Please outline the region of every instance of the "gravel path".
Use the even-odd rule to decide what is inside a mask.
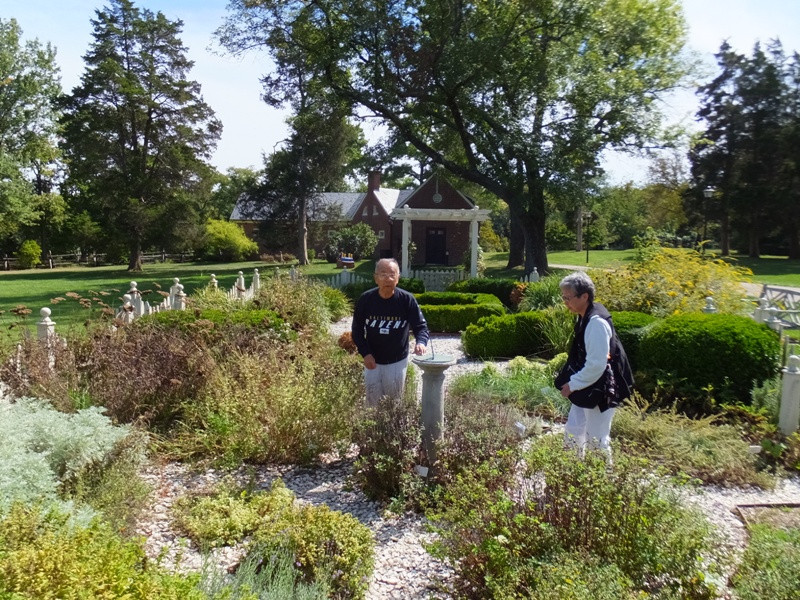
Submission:
[[[275,478],[280,477],[302,502],[327,505],[334,509],[352,514],[373,531],[376,541],[376,568],[367,596],[368,600],[449,598],[446,590],[453,573],[447,566],[429,556],[423,546],[431,534],[426,532],[424,518],[417,515],[393,515],[382,511],[381,507],[347,484],[347,479],[352,467],[352,457],[341,460],[325,460],[316,468],[263,466],[238,470],[232,473],[213,470],[197,473],[180,463],[151,464],[144,469],[143,476],[153,489],[150,508],[137,525],[136,532],[145,537],[147,554],[152,558],[160,557],[180,570],[198,570],[204,559],[191,542],[179,536],[172,525],[171,508],[177,497],[190,491],[207,488],[232,475],[243,484],[253,476],[258,487],[268,489]],[[800,478],[793,477],[781,481],[775,490],[745,489],[729,489],[711,486],[685,494],[686,502],[698,506],[722,534],[724,548],[736,554],[741,551],[746,541],[746,529],[733,511],[738,504],[783,503],[800,503]],[[436,336],[432,339],[436,352],[456,356],[457,364],[446,371],[445,385],[457,374],[481,369],[485,363],[470,360],[465,356],[458,336]],[[224,569],[236,564],[241,557],[241,548],[226,548],[211,552],[211,562]],[[331,332],[336,335],[349,330],[349,318],[332,325]],[[0,384],[0,399],[4,393]]]

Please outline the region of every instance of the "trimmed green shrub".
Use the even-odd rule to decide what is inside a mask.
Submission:
[[[373,288],[377,287],[373,280],[347,284],[340,289],[348,298],[354,302],[365,292]],[[413,294],[420,294],[425,292],[424,282],[421,279],[401,277],[398,283],[398,287],[407,291]]]
[[[630,311],[618,311],[611,314],[615,329],[629,359],[632,369],[636,370],[639,363],[638,358],[640,342],[646,334],[650,326],[659,319],[649,314]]]
[[[156,324],[169,329],[178,329],[186,332],[193,331],[215,329],[219,330],[229,327],[240,327],[254,333],[269,331],[279,332],[284,336],[290,335],[287,325],[277,313],[272,310],[248,308],[236,310],[228,310],[210,308],[200,310],[166,311],[150,314],[134,321],[135,326],[144,327]]]
[[[780,343],[779,334],[745,316],[718,314],[683,314],[669,317],[652,327],[642,340],[637,355],[640,369],[663,380],[672,381],[677,393],[691,399],[705,398],[709,392],[718,400],[749,404],[751,388],[774,376],[779,369]]]
[[[41,264],[41,258],[42,250],[38,243],[34,240],[26,240],[21,245],[16,255],[20,269],[28,269],[33,268]]]
[[[448,286],[447,291],[452,292],[494,294],[507,308],[513,308],[511,297],[512,292],[516,289],[518,282],[512,278],[472,278],[470,279],[454,282]]]
[[[486,359],[511,358],[518,356],[546,356],[548,352],[548,343],[542,331],[542,322],[545,317],[541,312],[527,312],[500,316],[481,318],[478,322],[467,327],[462,337],[462,341],[465,351],[469,356]]]
[[[463,305],[486,304],[502,304],[500,300],[492,294],[472,293],[446,292],[427,292],[414,295],[420,305]]]
[[[492,304],[452,305],[421,305],[421,309],[426,320],[430,331],[444,333],[454,333],[463,331],[470,325],[485,317],[505,315],[505,308],[495,299],[496,303]]]

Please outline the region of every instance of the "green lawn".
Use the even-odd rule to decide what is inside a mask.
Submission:
[[[233,285],[239,270],[244,272],[248,286],[252,279],[253,269],[258,267],[263,276],[271,273],[275,267],[258,261],[227,264],[187,263],[170,263],[148,264],[143,272],[134,274],[128,273],[123,266],[58,268],[53,270],[41,269],[21,271],[0,272],[0,311],[6,311],[0,317],[0,327],[4,330],[17,319],[8,311],[21,303],[33,311],[26,321],[32,323],[38,320],[40,307],[50,306],[53,312],[52,319],[62,327],[78,324],[99,313],[100,308],[95,301],[92,309],[85,309],[73,298],[55,305],[50,301],[55,297],[66,297],[66,292],[74,292],[83,297],[100,298],[114,308],[120,305],[122,295],[127,291],[132,280],[137,281],[139,289],[144,292],[151,290],[146,299],[158,300],[157,290],[168,291],[174,277],[179,277],[189,296],[197,287],[207,285],[211,272],[216,275],[221,288],[228,289]],[[755,282],[784,286],[800,287],[800,261],[777,257],[764,257],[760,259],[738,257],[738,263],[753,270]],[[598,268],[610,268],[633,260],[635,250],[613,251],[590,250],[588,266]],[[523,272],[523,268],[506,269],[508,253],[485,253],[486,275],[492,277],[519,277]],[[551,265],[586,266],[586,252],[563,251],[551,253],[548,257]],[[339,272],[333,264],[319,260],[301,270],[304,274],[314,277],[334,275]],[[374,261],[361,261],[354,270],[361,275],[370,276],[374,268]],[[109,295],[100,295],[101,290]]]
[[[101,308],[95,301],[90,309],[83,308],[76,299],[69,298],[65,295],[70,291],[87,298],[99,298],[114,309],[120,305],[122,296],[130,288],[130,281],[136,281],[145,298],[153,302],[162,300],[157,291],[168,291],[173,282],[173,278],[178,277],[189,295],[197,288],[208,284],[211,272],[216,275],[220,288],[227,289],[233,286],[240,270],[244,273],[247,285],[251,283],[255,267],[264,276],[273,272],[276,266],[256,261],[250,262],[219,264],[197,263],[168,263],[146,264],[143,273],[128,273],[124,266],[84,267],[71,267],[0,272],[0,311],[6,311],[0,317],[0,326],[4,330],[17,319],[8,311],[21,303],[33,311],[26,321],[31,324],[39,319],[39,310],[46,306],[52,309],[51,319],[57,323],[59,329],[81,323],[87,319],[98,316]],[[310,276],[333,275],[338,272],[333,264],[322,261],[318,261],[302,270]],[[51,300],[57,297],[67,298],[62,302],[55,304]],[[372,265],[366,265],[368,272],[372,272]]]

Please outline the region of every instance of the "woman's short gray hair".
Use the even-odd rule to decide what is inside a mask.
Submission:
[[[579,297],[586,293],[588,293],[589,302],[593,302],[595,297],[596,289],[594,284],[590,277],[585,273],[581,271],[576,271],[566,276],[560,281],[559,286],[561,288],[568,288],[574,291],[575,295]]]

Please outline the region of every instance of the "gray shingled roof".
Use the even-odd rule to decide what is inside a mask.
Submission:
[[[320,195],[319,203],[328,206],[339,206],[345,218],[352,221],[355,215],[367,192],[327,192]],[[399,190],[387,188],[381,188],[376,191],[376,197],[389,215],[394,208],[402,205],[414,190]],[[261,220],[260,215],[256,214],[246,218],[242,214],[240,204],[238,201],[230,216],[231,221]]]

